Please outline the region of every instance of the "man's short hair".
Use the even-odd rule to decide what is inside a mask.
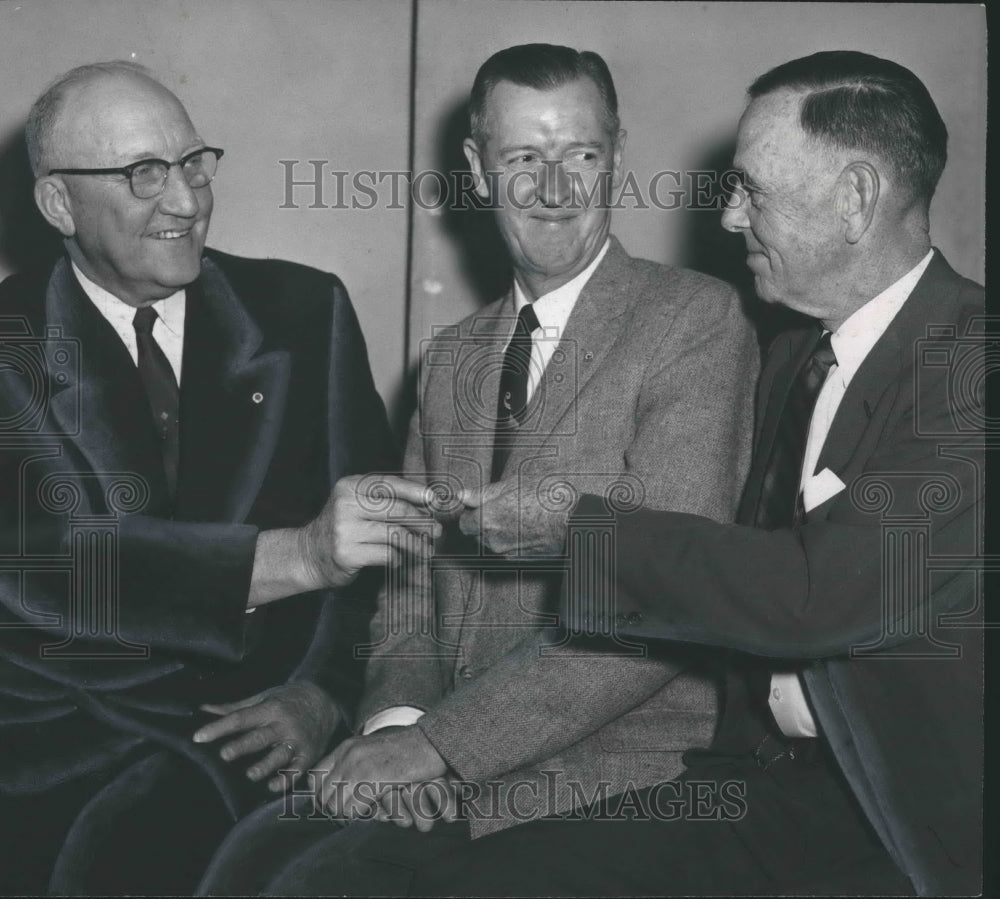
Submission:
[[[606,124],[610,134],[615,137],[620,127],[617,96],[612,77],[605,61],[599,54],[591,51],[580,51],[564,46],[536,43],[511,47],[495,53],[482,65],[477,73],[470,96],[470,120],[472,137],[481,147],[486,139],[486,105],[490,91],[503,81],[538,90],[552,90],[583,77],[591,78],[602,97]]]
[[[805,132],[840,148],[866,151],[883,160],[891,169],[897,184],[910,189],[914,199],[930,202],[947,159],[947,129],[926,87],[910,70],[894,62],[857,51],[823,51],[779,65],[758,78],[747,91],[754,98],[782,89],[807,92],[801,103],[800,123]]]
[[[127,60],[113,60],[82,65],[68,71],[53,81],[31,107],[25,127],[25,137],[30,165],[35,176],[46,174],[42,170],[46,163],[55,124],[61,111],[65,98],[71,87],[91,80],[102,75],[119,75],[123,74],[138,75],[157,83],[157,78],[144,66]]]

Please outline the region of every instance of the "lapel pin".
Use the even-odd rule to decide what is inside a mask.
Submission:
[[[584,359],[588,361],[592,360],[594,357],[594,353],[589,351],[584,353]]]
[[[254,392],[252,396],[252,400],[255,404],[259,404],[263,401],[264,397],[261,392]]]

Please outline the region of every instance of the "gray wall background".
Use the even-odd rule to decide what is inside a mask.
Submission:
[[[376,383],[399,420],[411,405],[407,377],[423,339],[490,299],[504,281],[505,261],[486,213],[457,212],[411,204],[405,185],[394,205],[390,176],[372,193],[349,188],[358,173],[464,169],[459,145],[466,132],[464,103],[477,67],[494,51],[516,43],[544,40],[599,51],[607,60],[618,86],[623,124],[628,131],[625,165],[645,187],[657,172],[726,168],[747,83],[781,61],[822,49],[852,48],[890,57],[917,72],[937,102],[951,134],[950,159],[932,208],[933,238],[961,273],[983,279],[986,99],[986,20],[981,6],[944,4],[538,2],[534,0],[252,0],[6,0],[0,9],[0,278],[40,256],[48,244],[32,205],[20,130],[31,101],[53,77],[71,66],[98,59],[132,58],[151,67],[182,98],[205,139],[227,149],[215,186],[216,202],[210,244],[242,255],[283,257],[338,273],[348,286],[367,337]],[[614,228],[632,254],[709,271],[738,282],[744,277],[741,244],[720,231],[717,212],[654,208],[616,210]],[[299,180],[313,175],[308,160],[321,160],[326,206],[341,199],[349,208],[308,208],[318,197],[311,186],[295,188],[286,209],[286,169],[279,160],[300,160],[291,173]],[[341,196],[333,171],[347,172]],[[352,199],[373,209],[350,209]]]

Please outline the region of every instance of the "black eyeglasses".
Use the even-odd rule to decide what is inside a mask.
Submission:
[[[176,162],[172,163],[161,159],[145,159],[119,168],[66,168],[50,169],[48,174],[91,175],[119,175],[128,178],[132,193],[139,199],[153,198],[163,191],[170,169],[175,166],[179,166],[188,184],[193,188],[200,188],[209,184],[215,176],[219,160],[224,152],[221,148],[204,147],[186,155]]]

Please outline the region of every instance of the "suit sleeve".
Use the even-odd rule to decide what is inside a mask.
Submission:
[[[91,520],[91,537],[75,534],[63,516],[40,515],[37,509],[23,509],[14,501],[4,505],[0,535],[6,555],[19,558],[17,571],[0,572],[0,602],[9,621],[22,621],[55,637],[54,643],[73,634],[89,643],[104,644],[123,640],[157,649],[178,650],[218,659],[238,660],[244,652],[245,612],[258,528],[242,525],[178,522],[141,515],[123,515],[117,520],[116,533],[99,538]],[[11,497],[20,494],[19,473],[23,473],[25,493],[36,488],[30,473],[19,471],[11,452],[0,476]],[[80,549],[92,559],[84,570],[107,578],[100,583],[70,583],[76,569],[65,569]],[[80,596],[95,596],[101,609],[89,609],[71,599],[77,590]],[[48,569],[46,559],[54,560],[62,571]]]
[[[652,357],[639,398],[634,435],[624,454],[624,471],[643,482],[647,504],[682,509],[726,521],[733,519],[749,461],[753,399],[759,363],[756,339],[734,292],[715,282],[688,296]],[[691,663],[682,653],[651,653],[640,659],[605,654],[613,646],[576,641],[556,651],[542,646],[555,641],[552,632],[540,632],[514,649],[467,687],[450,695],[418,723],[439,752],[463,777],[479,780],[541,761],[589,735],[652,696]]]
[[[357,730],[374,714],[396,706],[409,706],[426,712],[442,699],[442,675],[437,644],[430,635],[434,632],[434,600],[428,577],[407,577],[395,602],[384,584],[380,591],[370,630],[370,656],[366,673],[366,685],[358,715]],[[404,475],[411,479],[425,483],[428,471],[424,459],[420,412],[425,386],[418,396],[418,407],[411,419],[404,457]]]
[[[773,658],[813,659],[847,654],[854,647],[884,641],[886,645],[913,637],[922,620],[935,629],[939,612],[964,612],[981,552],[983,434],[956,431],[955,421],[973,422],[982,415],[970,399],[930,379],[925,383],[903,375],[882,400],[890,411],[873,415],[871,430],[881,429],[877,446],[844,490],[810,513],[805,525],[771,531],[714,522],[703,517],[676,512],[644,510],[617,518],[617,614],[633,621],[618,626],[623,634],[728,647]],[[586,597],[569,597],[568,621],[574,626],[593,626],[606,615],[590,607]],[[595,497],[583,497],[575,515],[600,514],[604,505]],[[921,553],[949,563],[930,575],[922,568]],[[921,570],[907,569],[908,560],[921,562]]]

